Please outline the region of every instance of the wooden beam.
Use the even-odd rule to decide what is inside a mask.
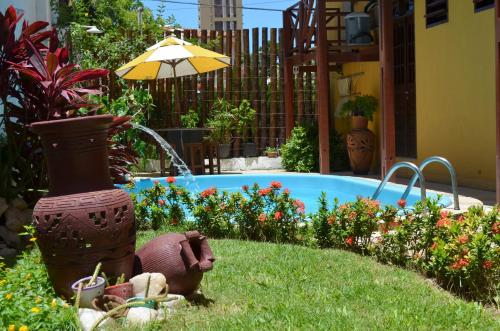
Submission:
[[[381,136],[381,174],[382,178],[386,175],[387,171],[392,167],[395,162],[395,129],[394,76],[394,53],[393,16],[393,7],[392,0],[380,0],[380,40],[379,45],[381,72],[381,114],[380,118]]]
[[[500,0],[495,0],[495,48],[496,56],[495,60],[496,68],[496,202],[500,204]]]
[[[326,9],[325,0],[317,0],[316,8],[317,16],[317,47],[316,51],[317,75],[317,99],[318,119],[319,141],[320,167],[320,174],[326,174],[330,173],[329,123],[329,95],[330,91],[329,78],[328,44],[326,25]]]
[[[291,58],[288,53],[288,52],[291,47],[292,30],[291,29],[291,20],[290,13],[286,10],[283,14],[283,43],[284,77],[283,91],[284,97],[285,119],[285,135],[287,139],[290,137],[292,130],[294,126],[294,106],[293,102],[294,94],[293,88],[294,90],[293,68],[292,70],[293,64]]]

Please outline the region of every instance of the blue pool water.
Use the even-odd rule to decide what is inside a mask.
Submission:
[[[176,184],[184,186],[193,191],[200,191],[210,187],[216,187],[220,190],[232,192],[242,191],[241,186],[246,185],[251,186],[257,182],[261,188],[268,187],[271,181],[278,181],[282,183],[284,188],[288,188],[292,197],[302,200],[306,205],[306,213],[318,211],[318,199],[322,192],[326,192],[330,205],[334,198],[338,199],[340,203],[355,201],[357,196],[371,197],[381,182],[357,177],[311,174],[272,174],[215,175],[209,176],[195,176],[195,183],[190,183],[183,177],[176,177]],[[405,186],[396,184],[388,183],[378,199],[382,205],[396,205],[405,190]],[[136,180],[135,194],[144,189],[151,188],[157,180],[166,185],[165,178],[145,178]],[[407,205],[410,206],[420,199],[420,189],[414,187],[407,200]],[[451,199],[447,195],[441,197],[440,203],[445,207],[451,205]],[[426,196],[436,198],[436,193],[428,191]]]

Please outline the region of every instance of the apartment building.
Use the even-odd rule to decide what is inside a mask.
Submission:
[[[199,0],[199,25],[200,29],[219,30],[225,30],[223,31],[231,30],[242,29],[243,21],[242,8],[242,0]]]

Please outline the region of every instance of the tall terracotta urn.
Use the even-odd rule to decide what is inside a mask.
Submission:
[[[38,243],[51,280],[57,293],[68,298],[72,297],[71,284],[77,280],[91,274],[99,261],[103,263],[102,270],[109,276],[118,276],[124,273],[126,278],[132,277],[135,249],[135,229],[133,204],[127,193],[120,189],[115,188],[110,177],[107,146],[107,132],[112,120],[111,115],[101,115],[78,118],[41,122],[32,125],[32,131],[40,135],[48,168],[49,194],[38,201],[34,209],[33,218]]]
[[[351,168],[354,174],[365,175],[369,172],[373,158],[375,143],[375,135],[367,128],[368,120],[362,116],[352,116],[352,130],[347,136],[347,145]]]

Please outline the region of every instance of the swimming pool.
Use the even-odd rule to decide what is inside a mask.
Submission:
[[[176,177],[176,184],[184,186],[191,190],[203,190],[210,187],[216,187],[220,190],[232,192],[242,191],[242,186],[257,183],[263,188],[269,186],[271,181],[278,181],[282,183],[284,188],[288,188],[293,198],[300,199],[305,203],[306,213],[318,211],[318,199],[322,192],[326,192],[330,203],[335,197],[342,203],[356,200],[357,196],[371,197],[380,183],[379,181],[357,177],[311,174],[286,174],[274,173],[272,174],[250,174],[228,175],[195,176],[195,183],[190,183],[183,177]],[[401,197],[406,187],[398,184],[388,183],[378,199],[382,205],[391,205],[396,206],[397,202]],[[138,178],[134,192],[139,194],[140,190],[151,188],[156,180],[165,183],[164,178]],[[410,206],[420,199],[420,189],[414,187],[407,199],[407,205]],[[444,208],[452,204],[449,196],[445,195],[441,197],[440,203]],[[427,197],[437,198],[437,193],[429,191]]]

